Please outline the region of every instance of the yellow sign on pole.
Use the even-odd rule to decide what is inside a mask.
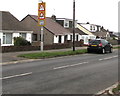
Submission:
[[[44,2],[40,3],[38,3],[38,25],[41,26],[45,26],[46,13],[46,3]]]

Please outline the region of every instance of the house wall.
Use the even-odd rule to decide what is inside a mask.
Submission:
[[[0,45],[1,45],[3,41],[2,40],[3,33],[0,33]]]
[[[54,36],[54,43],[58,43],[59,36],[55,35]]]
[[[68,40],[71,40],[71,36],[70,38],[71,35],[68,35]]]
[[[45,28],[44,29],[44,45],[50,45],[54,43],[54,34],[53,34],[50,32]]]
[[[82,35],[78,35],[79,37],[78,36],[78,40],[79,42],[82,38]]]
[[[64,36],[62,36],[61,43],[64,43]]]
[[[88,44],[89,43],[89,39],[93,39],[92,40],[96,38],[96,36],[92,35],[82,35],[82,39],[84,40],[84,44]]]
[[[14,37],[19,37],[20,35],[20,33],[26,33],[26,40],[30,42],[33,41],[30,39],[32,39],[31,35],[32,37],[31,33],[32,35],[32,31],[13,31],[5,30],[1,30],[0,32],[1,46],[13,46],[14,44]],[[12,43],[10,44],[3,44],[3,33],[12,33]]]
[[[82,26],[78,24],[77,23],[77,28],[81,30],[85,33],[89,35],[93,35],[91,32]]]
[[[81,24],[83,27],[92,32],[100,31],[100,27],[95,26],[97,25],[89,24]]]
[[[27,33],[26,36],[26,40],[30,42],[32,42],[32,34],[31,33]]]
[[[65,28],[72,28],[72,24],[73,20],[71,19],[57,19],[56,21]],[[75,22],[75,28],[77,28],[77,19]]]
[[[54,43],[59,43],[59,40],[60,36],[61,36],[61,42],[60,40],[61,43],[65,43],[65,36],[63,35],[56,35],[54,37]],[[70,40],[70,36],[68,34],[68,36]],[[67,39],[68,41],[68,38]]]
[[[20,22],[23,24],[29,29],[33,31],[33,34],[37,34],[37,41],[34,41],[32,40],[33,45],[36,46],[40,46],[40,37],[41,31],[41,27],[37,25],[37,21],[33,19],[29,16],[28,16]],[[44,37],[44,45],[49,45],[54,43],[54,39],[53,41],[54,36],[48,29],[44,28],[43,31],[45,32],[43,33],[44,35],[43,39]],[[32,36],[33,36],[33,35],[32,34]]]

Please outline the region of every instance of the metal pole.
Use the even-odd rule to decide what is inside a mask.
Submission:
[[[75,0],[73,0],[73,51],[75,51]]]
[[[43,51],[43,26],[41,26],[41,43],[40,46],[41,44],[40,48],[41,46],[41,51]],[[40,3],[44,2],[42,0],[38,0],[39,4]]]
[[[43,51],[43,26],[41,26],[41,51]]]

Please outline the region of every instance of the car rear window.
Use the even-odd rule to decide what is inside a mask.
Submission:
[[[101,41],[99,40],[94,40],[89,42],[91,43],[89,44],[93,44],[97,45],[101,43]]]

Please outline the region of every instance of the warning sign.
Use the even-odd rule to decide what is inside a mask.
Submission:
[[[39,26],[45,26],[46,13],[46,3],[44,2],[40,3],[38,3],[38,22]]]
[[[38,19],[43,19],[41,20],[45,19],[45,12],[39,12],[38,15]]]
[[[45,11],[45,6],[46,8],[45,3],[46,2],[41,2],[43,3],[39,3],[38,8],[38,10],[43,11]]]
[[[40,7],[40,11],[44,11],[45,10],[42,4]]]

